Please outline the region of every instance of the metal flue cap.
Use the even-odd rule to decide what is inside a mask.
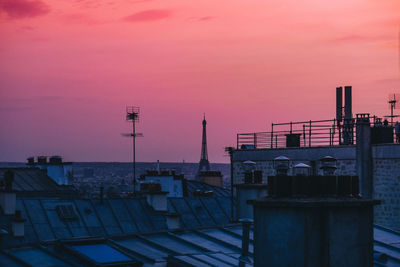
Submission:
[[[335,158],[331,156],[326,156],[320,159],[321,162],[330,162],[337,161],[336,158]]]
[[[296,168],[310,168],[312,167],[304,163],[300,163],[298,164],[297,164],[293,167]]]
[[[279,156],[275,158],[274,161],[288,161],[291,160],[287,157],[283,156]]]

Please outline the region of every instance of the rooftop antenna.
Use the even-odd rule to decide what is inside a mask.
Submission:
[[[230,179],[231,199],[231,204],[230,202],[231,208],[231,221],[233,222],[235,221],[234,214],[234,195],[233,182],[234,184],[233,177],[233,163],[232,165],[233,157],[233,151],[235,150],[234,147],[225,147],[225,151],[230,157]]]
[[[136,153],[135,148],[136,144],[136,137],[143,137],[143,133],[136,133],[136,125],[139,121],[139,117],[140,109],[139,107],[129,106],[127,107],[126,108],[126,120],[132,122],[133,129],[132,133],[126,134],[122,134],[123,136],[132,137],[133,139],[133,191],[134,197],[136,194]]]
[[[393,127],[393,118],[395,117],[399,117],[399,115],[394,115],[394,109],[399,109],[399,94],[391,94],[389,95],[389,99],[388,101],[391,112],[391,115],[387,116],[384,116],[391,119],[391,124]]]

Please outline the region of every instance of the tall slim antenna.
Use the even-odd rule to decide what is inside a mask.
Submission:
[[[391,94],[389,95],[389,99],[388,101],[391,112],[391,115],[384,117],[387,117],[391,119],[391,124],[393,127],[393,118],[395,117],[399,117],[399,115],[394,115],[394,109],[399,109],[399,95],[397,94]]]
[[[129,106],[127,107],[126,108],[126,120],[128,121],[132,121],[132,133],[128,134],[123,134],[124,136],[128,136],[133,138],[133,189],[133,194],[136,195],[136,144],[136,137],[140,137],[144,136],[140,133],[136,133],[136,123],[140,121],[139,120],[140,107]]]

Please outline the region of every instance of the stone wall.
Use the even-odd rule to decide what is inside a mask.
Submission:
[[[292,160],[292,165],[302,162],[312,166],[311,172],[315,174],[321,174],[319,159],[327,155],[338,158],[336,175],[357,175],[356,164],[356,150],[355,146],[338,146],[336,147],[321,147],[299,148],[275,149],[245,150],[238,150],[234,151],[232,164],[233,166],[234,183],[238,184],[243,182],[244,173],[252,168],[263,171],[263,182],[266,183],[268,176],[276,174],[273,168],[273,159],[279,156],[286,156]],[[400,145],[396,144],[389,145],[376,145],[372,146],[373,168],[374,198],[382,201],[381,205],[376,206],[374,211],[376,224],[393,229],[400,232]],[[254,167],[247,166],[242,162],[249,160],[256,162]],[[293,173],[289,172],[290,176]]]
[[[375,159],[373,168],[374,182],[374,198],[379,199],[382,201],[381,205],[375,207],[374,213],[375,217],[375,223],[384,226],[400,232],[400,159]]]

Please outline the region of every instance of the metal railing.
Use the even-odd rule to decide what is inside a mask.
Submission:
[[[328,146],[332,146],[346,144],[350,145],[355,143],[355,119],[352,119],[338,126],[337,121],[335,119],[331,120],[306,121],[272,124],[270,132],[265,132],[245,133],[237,134],[237,149],[257,149],[295,147]]]

